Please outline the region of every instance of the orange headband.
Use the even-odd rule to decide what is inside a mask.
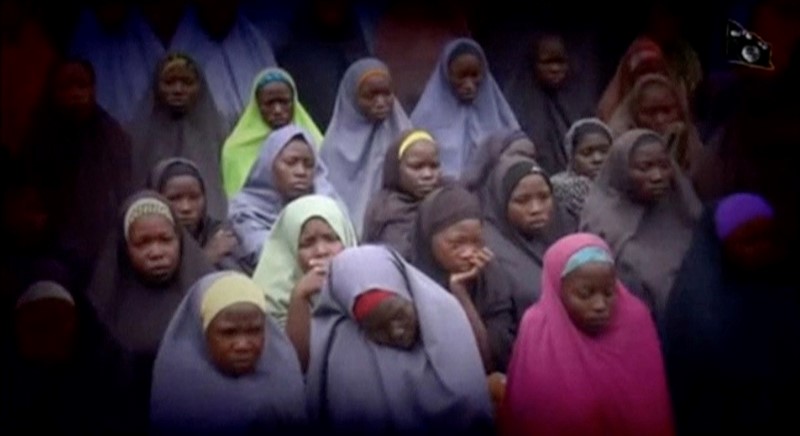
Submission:
[[[357,83],[357,88],[360,87],[367,78],[378,75],[382,75],[388,77],[389,75],[387,71],[383,69],[379,68],[374,68],[376,69],[371,69],[364,72],[360,77]]]

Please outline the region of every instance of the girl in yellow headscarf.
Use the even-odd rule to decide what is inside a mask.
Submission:
[[[279,68],[268,68],[259,73],[255,79],[251,97],[234,129],[224,143],[222,151],[222,172],[224,189],[229,198],[236,194],[242,187],[254,163],[265,140],[272,131],[291,123],[300,126],[309,132],[317,144],[322,143],[322,134],[299,100],[296,85],[289,73]]]

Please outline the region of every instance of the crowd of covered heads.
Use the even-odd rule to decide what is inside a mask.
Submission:
[[[798,173],[790,152],[798,147],[798,7],[788,1],[738,2],[729,12],[772,41],[772,70],[725,63],[683,32],[678,15],[658,7],[615,49],[604,46],[596,27],[564,26],[488,14],[508,26],[481,22],[481,6],[450,7],[434,2],[311,2],[295,8],[254,1],[99,2],[60,19],[36,13],[22,1],[2,1],[2,257],[2,426],[16,432],[177,434],[540,434],[567,435],[772,434],[794,426],[800,380],[800,295],[789,255],[798,245]]]

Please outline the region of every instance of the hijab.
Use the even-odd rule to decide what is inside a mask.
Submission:
[[[616,298],[611,320],[606,330],[595,336],[588,336],[576,327],[565,309],[560,296],[562,279],[575,254],[587,247],[597,247],[611,255],[609,247],[598,237],[590,234],[573,234],[559,240],[545,252],[541,299],[525,313],[508,372],[507,388],[503,413],[503,423],[508,434],[560,434],[613,435],[673,434],[672,418],[662,358],[656,329],[646,307],[617,280],[615,288]]]
[[[71,44],[70,54],[89,60],[97,72],[96,90],[98,103],[121,124],[126,125],[134,120],[141,101],[146,98],[148,89],[151,85],[150,79],[159,61],[165,54],[165,49],[138,8],[129,6],[123,22],[115,28],[111,29],[102,24],[93,10],[87,8],[81,12]]]
[[[124,351],[154,355],[169,321],[190,286],[203,275],[213,271],[198,245],[180,229],[167,201],[157,193],[150,191],[141,191],[128,199],[99,259],[87,294],[101,323],[113,339]],[[132,206],[139,205],[143,199],[158,207],[158,214],[169,215],[180,240],[180,261],[174,277],[160,286],[147,285],[139,279],[128,257],[126,235],[129,225],[136,219],[131,219]]]
[[[465,219],[475,219],[482,220],[482,211],[476,197],[458,185],[446,185],[430,194],[420,205],[416,220],[410,238],[413,242],[410,260],[414,265],[444,288],[449,289],[450,273],[442,268],[435,258],[432,250],[433,238],[439,232]],[[506,368],[515,332],[515,301],[511,294],[512,286],[498,259],[494,259],[480,272],[469,288],[469,293],[474,305],[486,327],[492,359],[495,369],[502,372]]]
[[[257,74],[252,86],[249,100],[233,130],[225,141],[222,150],[222,174],[225,191],[229,197],[233,197],[243,186],[256,160],[263,145],[272,132],[272,128],[264,121],[258,108],[257,93],[263,86],[274,81],[280,81],[289,85],[293,95],[293,103],[294,113],[291,123],[305,129],[313,139],[315,144],[319,144],[322,140],[322,135],[300,102],[297,89],[291,76],[284,70],[277,68],[269,68]]]
[[[536,146],[522,130],[514,129],[503,129],[495,132],[488,136],[469,161],[460,180],[462,185],[480,198],[482,203],[487,195],[486,190],[486,182],[495,168],[505,156],[505,152],[514,142],[521,141],[526,141],[529,145],[530,158],[534,159],[537,151]]]
[[[563,226],[560,210],[554,197],[550,221],[546,227],[532,237],[524,235],[509,222],[507,212],[511,194],[521,179],[531,174],[538,174],[550,185],[549,178],[533,160],[517,158],[499,163],[489,179],[487,192],[489,196],[482,206],[485,219],[484,230],[487,245],[495,255],[495,260],[508,277],[510,291],[515,307],[515,320],[517,324],[521,321],[523,314],[527,308],[538,300],[541,292],[540,281],[544,252],[551,243],[567,233]]]
[[[410,130],[402,133],[389,148],[384,156],[381,189],[370,200],[364,218],[363,242],[382,243],[390,246],[401,254],[405,259],[409,259],[412,252],[411,242],[408,237],[416,218],[418,206],[422,200],[405,191],[400,185],[401,146],[416,132],[420,134],[429,134],[423,130]],[[453,181],[442,175],[440,184],[451,184]],[[403,153],[412,148],[413,144],[404,149]]]
[[[474,40],[461,38],[451,42],[445,47],[420,99],[411,115],[412,124],[416,127],[428,130],[437,140],[440,146],[440,158],[444,173],[457,178],[461,174],[464,164],[469,161],[481,142],[490,134],[499,129],[518,129],[519,125],[516,118],[491,74],[486,58],[480,46]],[[483,77],[474,100],[468,105],[460,102],[448,79],[449,65],[458,56],[467,53],[473,54],[479,57],[483,70]]]
[[[303,226],[312,218],[321,218],[333,229],[345,247],[357,246],[356,234],[346,214],[338,203],[330,197],[319,195],[307,195],[294,200],[283,209],[277,219],[270,235],[266,241],[252,279],[263,288],[268,302],[267,311],[281,327],[285,327],[291,295],[295,285],[304,275],[298,261],[298,245]]]
[[[666,363],[678,430],[686,434],[780,433],[793,421],[796,414],[795,401],[787,401],[800,386],[800,379],[796,369],[800,364],[800,320],[797,316],[800,306],[796,282],[788,257],[761,271],[747,271],[731,262],[725,254],[724,241],[733,230],[754,219],[771,217],[773,208],[760,195],[751,193],[736,193],[708,206],[695,230],[693,239],[675,281],[661,328]]]
[[[227,200],[223,192],[219,166],[220,158],[220,147],[226,135],[224,122],[217,110],[202,71],[190,57],[180,54],[169,54],[161,60],[154,70],[152,86],[141,103],[130,131],[133,138],[136,159],[134,163],[134,181],[146,181],[149,173],[156,164],[167,158],[182,157],[193,162],[202,175],[206,198],[206,203],[210,214],[218,219],[224,217],[227,212]],[[198,93],[195,101],[185,114],[176,117],[158,96],[158,91],[161,73],[175,65],[182,65],[194,71],[198,81]]]
[[[256,304],[263,311],[265,303],[261,289],[247,277],[238,273],[225,272],[207,275],[193,285],[173,316],[158,352],[154,366],[150,421],[154,431],[159,434],[182,432],[206,434],[248,434],[257,430],[285,431],[296,430],[305,420],[304,383],[295,352],[289,341],[271,318],[266,315],[264,347],[253,373],[235,377],[222,374],[211,360],[205,336],[205,323],[202,310],[213,297],[225,293],[224,302],[217,304],[219,311],[238,303]]]
[[[391,111],[387,119],[378,123],[371,122],[361,111],[358,106],[359,87],[365,78],[377,73],[389,77],[389,71],[384,63],[374,58],[365,58],[351,65],[341,81],[332,119],[321,146],[321,157],[330,169],[329,180],[342,195],[342,199],[354,220],[355,227],[360,230],[369,199],[380,187],[382,165],[387,151],[393,141],[404,131],[410,128],[411,124],[398,101],[394,99]]]
[[[171,44],[172,49],[187,53],[194,58],[204,71],[213,98],[228,128],[235,123],[247,103],[250,90],[249,84],[253,77],[264,68],[273,67],[277,65],[272,48],[260,30],[249,21],[241,12],[237,12],[232,26],[225,36],[218,40],[211,36],[202,25],[196,8],[189,8],[178,26]]]
[[[319,159],[316,144],[309,133],[300,127],[290,124],[270,134],[260,151],[241,192],[232,198],[228,216],[233,228],[241,243],[241,262],[254,268],[260,256],[262,249],[280,212],[285,207],[285,201],[275,185],[273,171],[273,163],[289,142],[299,137],[308,145],[315,159],[315,164],[313,185],[314,193],[338,199],[336,192],[327,180],[327,169]]]
[[[612,133],[608,126],[597,118],[585,118],[575,122],[566,133],[563,146],[568,160],[567,169],[555,175],[551,178],[554,196],[572,218],[578,221],[585,199],[593,184],[593,180],[586,176],[576,173],[574,164],[577,147],[585,135],[592,133],[599,133],[608,137],[612,143]]]
[[[611,246],[623,282],[638,296],[644,299],[658,317],[662,314],[675,276],[690,242],[692,230],[700,213],[700,204],[688,180],[673,161],[673,181],[670,191],[658,203],[651,206],[642,205],[631,198],[632,182],[629,176],[629,160],[636,147],[645,143],[660,140],[660,136],[654,132],[637,128],[617,138],[612,146],[607,159],[586,200],[581,216],[580,229],[600,235]]]
[[[636,81],[631,90],[617,108],[609,122],[609,126],[616,136],[633,129],[641,127],[636,124],[636,105],[645,89],[649,86],[657,83],[667,87],[676,97],[680,107],[680,121],[686,131],[685,139],[681,138],[675,145],[670,144],[674,149],[670,150],[680,167],[694,174],[698,164],[704,157],[704,147],[700,140],[699,135],[690,115],[686,100],[682,99],[679,89],[670,79],[663,75],[657,74],[648,74],[642,76]]]
[[[667,61],[661,48],[655,41],[647,37],[640,37],[633,41],[619,63],[614,76],[606,88],[598,105],[598,118],[608,123],[614,113],[633,87],[635,82],[643,75],[651,73],[657,73],[665,75],[669,74]]]
[[[131,140],[119,124],[100,106],[95,103],[87,119],[79,123],[55,105],[55,74],[66,65],[79,65],[94,79],[94,71],[89,62],[68,58],[56,64],[51,71],[46,89],[27,139],[25,171],[43,197],[48,220],[54,225],[56,248],[77,273],[81,281],[88,279],[108,231],[118,209],[129,193],[131,185]]]
[[[346,432],[416,434],[420,432],[445,433],[486,430],[491,418],[491,407],[480,355],[468,321],[458,302],[437,284],[402,259],[396,252],[382,246],[364,246],[346,250],[335,257],[330,266],[329,278],[323,289],[312,319],[310,363],[308,373],[308,397],[310,414],[324,427]],[[418,342],[411,350],[405,351],[379,345],[367,339],[354,319],[353,306],[357,297],[375,288],[383,289],[412,302],[418,318],[420,335]]]
[[[569,127],[577,120],[590,114],[597,98],[596,91],[590,87],[594,84],[588,67],[577,56],[572,56],[567,59],[568,68],[567,75],[558,89],[547,89],[535,77],[536,65],[538,61],[538,43],[544,39],[557,37],[563,41],[565,50],[569,50],[565,39],[555,35],[541,34],[531,39],[528,46],[533,48],[526,57],[523,67],[518,69],[504,87],[509,103],[520,122],[521,128],[533,141],[537,149],[537,161],[551,175],[563,170],[567,166],[568,158],[562,147],[562,140]]]
[[[207,189],[205,180],[196,164],[192,161],[184,158],[175,157],[165,159],[157,163],[152,169],[149,176],[147,185],[148,189],[158,192],[162,191],[168,181],[174,177],[187,175],[196,179],[199,183],[204,195],[206,195],[206,209],[208,209]],[[205,247],[206,245],[222,227],[223,222],[212,217],[204,210],[202,219],[196,234],[191,235],[201,247]]]

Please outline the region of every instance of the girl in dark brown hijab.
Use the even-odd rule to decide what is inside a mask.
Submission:
[[[666,145],[661,135],[649,130],[635,129],[624,134],[615,140],[606,162],[586,200],[581,216],[580,230],[598,234],[606,240],[616,257],[616,262],[621,279],[633,293],[643,299],[658,318],[663,314],[673,281],[691,241],[691,234],[700,213],[701,206],[689,181],[668,153]]]
[[[181,227],[167,200],[152,191],[142,191],[127,200],[101,254],[87,294],[108,344],[111,377],[107,381],[117,395],[109,401],[118,401],[115,413],[116,431],[144,432],[148,421],[149,390],[151,385],[152,367],[161,339],[175,310],[192,284],[213,270],[199,246]]]
[[[131,141],[119,124],[96,102],[95,87],[96,79],[94,70],[88,62],[78,59],[67,59],[59,62],[51,71],[44,97],[29,135],[26,154],[23,158],[27,181],[41,195],[48,223],[52,223],[50,244],[57,252],[56,256],[69,265],[78,281],[77,288],[83,288],[118,208],[129,192],[131,173]]]
[[[461,304],[475,332],[487,372],[494,370],[504,372],[507,365],[515,332],[514,305],[510,292],[511,288],[501,267],[484,243],[482,213],[477,198],[458,185],[449,185],[432,192],[420,205],[414,229],[411,261],[418,268],[450,292]]]
[[[488,197],[483,206],[485,220],[484,231],[487,246],[495,253],[495,259],[508,278],[510,293],[515,307],[515,325],[519,324],[526,309],[540,298],[541,276],[544,252],[552,243],[569,232],[564,226],[563,213],[556,201],[549,178],[536,162],[522,157],[500,163],[495,169],[488,182]]]
[[[409,235],[414,224],[420,202],[434,190],[446,182],[440,168],[438,146],[434,138],[425,130],[411,130],[403,133],[392,145],[387,152],[384,162],[382,188],[369,202],[364,218],[363,241],[367,243],[382,243],[390,246],[399,252],[404,258],[408,259],[412,251]]]

